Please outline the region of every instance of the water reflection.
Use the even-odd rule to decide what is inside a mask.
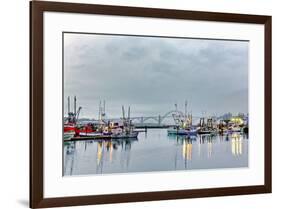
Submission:
[[[64,144],[64,175],[71,175],[95,174],[110,173],[137,172],[158,171],[182,170],[191,169],[218,168],[240,167],[244,167],[248,166],[248,136],[239,134],[227,135],[201,135],[189,137],[187,136],[167,136],[166,129],[157,129],[155,130],[150,130],[146,133],[140,133],[138,139],[129,139],[86,141],[68,142]]]
[[[129,139],[124,139],[104,140],[100,140],[93,143],[97,143],[97,152],[96,157],[97,161],[96,165],[97,165],[96,169],[97,173],[103,173],[103,163],[107,161],[109,161],[109,163],[112,163],[114,158],[114,152],[117,152],[119,148],[120,149],[122,153],[121,157],[123,166],[128,167],[130,160],[130,152],[133,141],[137,141],[137,139]]]
[[[235,156],[242,155],[242,151],[243,153],[242,148],[243,144],[241,135],[237,134],[233,134],[231,137],[232,153]]]
[[[75,149],[75,144],[77,143],[73,142],[72,143],[68,142],[65,142],[64,145],[64,160],[65,160],[64,164],[67,165],[71,165],[69,166],[68,167],[70,168],[69,173],[71,176],[73,173],[73,169]],[[65,166],[64,167],[64,174],[68,173],[67,172],[67,166]]]
[[[192,141],[190,140],[184,140],[182,148],[182,154],[183,158],[187,160],[191,160],[192,158]]]

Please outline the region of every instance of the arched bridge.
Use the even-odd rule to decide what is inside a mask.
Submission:
[[[134,123],[138,123],[143,124],[149,122],[147,121],[151,121],[160,125],[161,124],[162,124],[165,119],[170,118],[174,115],[172,114],[177,114],[181,116],[184,116],[184,113],[178,110],[173,110],[171,111],[170,111],[161,116],[162,115],[154,116],[150,116],[144,117],[146,116],[136,117],[131,117],[131,119]]]

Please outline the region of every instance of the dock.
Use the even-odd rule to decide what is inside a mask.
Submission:
[[[64,142],[71,141],[75,141],[90,140],[111,140],[112,138],[110,135],[106,136],[107,135],[102,135],[100,136],[84,136],[80,137],[82,136],[77,137],[73,137],[69,140],[64,140]]]

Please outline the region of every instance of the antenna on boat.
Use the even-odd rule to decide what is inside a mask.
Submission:
[[[123,120],[125,120],[125,112],[123,104],[122,106],[122,110]]]
[[[76,100],[77,102],[76,96],[74,96],[74,115],[76,118]]]
[[[128,122],[127,122],[130,129],[131,125],[130,114],[130,105],[128,108]]]
[[[99,122],[101,122],[101,100],[99,103]]]
[[[187,104],[188,104],[186,99],[185,102],[185,120],[187,117]]]
[[[130,107],[129,105],[128,112],[128,120],[130,120]]]
[[[68,116],[70,112],[70,98],[69,95],[67,99],[68,101]]]
[[[105,116],[105,104],[106,104],[104,99],[103,104],[103,116]]]
[[[76,117],[76,121],[78,121],[80,112],[82,108],[83,107],[79,106]]]
[[[192,109],[191,111],[190,115],[191,113],[190,118],[191,116],[190,122],[192,126],[193,117],[192,114]]]

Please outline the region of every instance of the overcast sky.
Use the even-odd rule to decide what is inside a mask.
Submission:
[[[229,111],[235,114],[239,112],[248,113],[248,41],[233,41],[190,39],[143,37],[132,36],[72,34],[64,33],[64,80],[65,114],[67,109],[67,96],[77,96],[78,105],[82,106],[81,117],[97,118],[99,101],[105,99],[107,115],[111,117],[120,117],[122,104],[126,107],[131,106],[132,116],[164,115],[167,111],[174,109],[174,104],[178,103],[178,108],[184,111],[184,101],[188,100],[188,110],[192,111],[194,115],[200,115],[205,112],[209,115],[220,115]]]

